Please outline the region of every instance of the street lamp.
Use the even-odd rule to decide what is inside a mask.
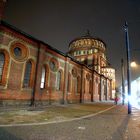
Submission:
[[[125,36],[125,41],[127,56],[127,80],[128,94],[128,114],[131,114],[131,106],[130,102],[131,94],[131,88],[130,73],[130,53],[129,40],[128,25],[126,21],[124,26]]]
[[[131,68],[131,73],[132,77],[131,75],[131,81],[132,81],[136,79],[139,77],[140,77],[140,64],[138,62],[134,61],[133,60],[130,64]],[[133,90],[132,86],[131,84],[131,87]],[[132,91],[131,90],[131,92],[132,92]]]
[[[134,61],[132,61],[130,65],[132,66],[130,67],[137,67],[137,63]]]

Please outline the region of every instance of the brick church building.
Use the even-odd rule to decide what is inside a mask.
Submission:
[[[94,38],[88,33],[84,36],[77,38],[70,42],[68,49],[68,53],[65,54],[43,42],[27,34],[13,26],[10,25],[2,20],[3,13],[3,9],[5,4],[5,0],[0,0],[0,104],[3,105],[24,104],[28,105],[41,104],[62,103],[78,103],[100,101],[109,100],[114,98],[115,84],[115,70],[110,67],[106,57],[106,44],[100,39]]]

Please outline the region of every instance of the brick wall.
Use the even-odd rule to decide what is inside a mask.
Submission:
[[[100,79],[100,75],[93,71],[75,62],[68,57],[62,55],[52,49],[47,45],[31,39],[19,33],[16,34],[16,32],[9,29],[4,29],[4,31],[0,31],[0,51],[4,50],[8,53],[9,59],[5,60],[8,61],[7,66],[7,71],[4,75],[6,81],[4,86],[0,86],[0,102],[9,101],[13,101],[12,104],[16,103],[18,101],[25,102],[29,105],[34,94],[35,104],[49,104],[55,102],[62,103],[66,102],[71,103],[78,102],[76,103],[87,101],[94,101],[102,99],[106,99],[108,97],[104,97],[104,93],[101,93],[100,84],[101,86]],[[28,53],[24,59],[19,60],[14,58],[13,54],[11,52],[11,47],[15,42],[21,44],[26,48]],[[32,74],[30,82],[31,86],[28,88],[23,87],[24,76],[25,72],[26,64],[31,59],[33,67]],[[44,88],[42,89],[40,88],[42,69],[45,66],[46,69],[45,78],[46,79]],[[61,73],[61,82],[60,80],[61,85],[59,91],[56,87],[57,81],[57,77],[59,70]],[[56,69],[53,71],[50,67],[50,62],[53,61],[56,65]],[[70,81],[68,81],[68,73],[70,76]],[[111,85],[109,79],[107,85]],[[68,83],[70,83],[70,86],[68,90]],[[109,93],[110,89],[110,88],[106,89]],[[106,81],[105,77],[102,78]],[[94,87],[88,87],[92,85]],[[106,95],[110,95],[110,93],[106,94]],[[39,50],[39,55],[37,54]],[[90,92],[91,88],[93,90]]]

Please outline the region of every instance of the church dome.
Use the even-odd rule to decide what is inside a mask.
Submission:
[[[89,31],[86,36],[83,36],[75,39],[70,42],[69,47],[69,53],[74,52],[72,51],[80,50],[78,49],[82,50],[89,49],[87,50],[92,49],[98,49],[100,51],[104,52],[106,50],[106,46],[104,42],[100,39],[96,38],[93,38],[89,33]]]
[[[97,70],[100,74],[100,70],[102,66],[106,66],[107,65],[106,52],[106,45],[101,39],[97,38],[93,38],[89,33],[88,31],[86,35],[75,39],[70,42],[69,46],[69,50],[68,54],[78,61],[83,63],[89,67],[95,69],[93,70]]]

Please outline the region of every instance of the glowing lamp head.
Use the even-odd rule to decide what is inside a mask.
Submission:
[[[130,65],[132,66],[130,67],[137,67],[137,65],[135,61],[134,61],[133,62],[132,61]]]

